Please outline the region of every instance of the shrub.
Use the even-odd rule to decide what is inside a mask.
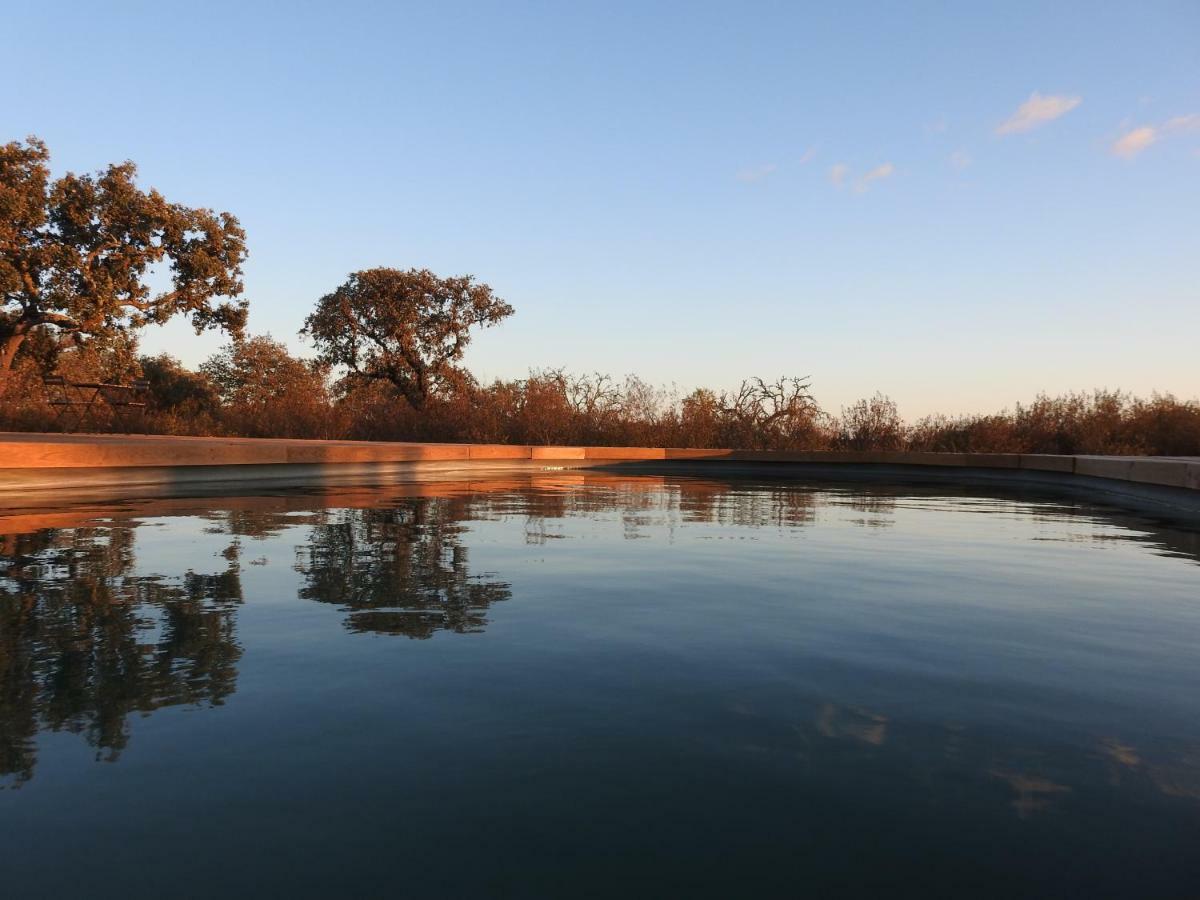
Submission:
[[[163,433],[519,444],[579,444],[783,449],[912,450],[943,452],[1062,453],[1200,455],[1200,400],[1182,401],[1169,394],[1142,399],[1111,390],[1038,397],[1010,412],[952,417],[932,414],[906,426],[894,402],[884,394],[862,399],[832,418],[819,408],[804,378],[747,379],[734,391],[695,390],[683,396],[630,375],[621,381],[602,374],[572,375],[560,369],[531,371],[526,378],[480,384],[464,371],[445,379],[418,411],[389,381],[342,378],[331,385],[327,368],[292,356],[284,345],[265,335],[230,344],[193,372],[168,355],[136,357],[136,342],[119,339],[75,344],[34,337],[27,340],[9,376],[0,383],[0,429],[39,431],[54,428],[53,410],[45,403],[41,377],[56,370],[84,380],[121,380],[139,375],[150,381],[153,400],[146,429]]]
[[[905,443],[905,427],[894,401],[880,392],[872,397],[860,400],[847,409],[843,409],[837,428],[834,444],[837,449],[861,451],[888,451],[901,449]]]
[[[245,436],[264,437],[332,438],[342,436],[344,428],[332,402],[327,383],[327,368],[293,357],[283,344],[266,335],[230,343],[200,366],[200,372],[214,384],[222,402],[221,418],[229,433]]]

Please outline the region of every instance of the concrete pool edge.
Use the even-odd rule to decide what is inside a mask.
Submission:
[[[978,484],[1032,485],[1065,489],[1083,495],[1099,494],[1118,501],[1200,514],[1200,457],[1131,457],[1076,455],[854,451],[766,451],[715,449],[406,443],[123,435],[81,435],[0,433],[0,491],[9,496],[138,488],[138,494],[153,490],[218,489],[243,490],[256,484],[278,488],[292,485],[346,482],[379,476],[437,476],[470,477],[563,469],[591,469],[628,473],[910,482],[914,480]]]

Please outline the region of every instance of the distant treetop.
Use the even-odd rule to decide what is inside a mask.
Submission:
[[[470,328],[494,325],[515,312],[509,304],[493,294],[491,287],[468,276],[442,278],[425,269],[376,268],[353,273],[343,285],[319,299],[316,310],[307,318],[302,334],[312,337],[323,362],[347,368],[353,377],[391,381],[414,409],[423,409],[431,394],[464,375],[457,365],[470,341]]]

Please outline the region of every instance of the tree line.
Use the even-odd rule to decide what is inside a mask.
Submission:
[[[425,269],[374,268],[350,274],[342,285],[318,299],[301,332],[315,346],[315,358],[299,359],[269,335],[247,336],[242,266],[248,254],[244,230],[231,213],[185,207],[138,187],[133,163],[114,164],[93,175],[51,177],[45,144],[34,137],[0,146],[0,427],[19,430],[52,429],[53,411],[45,404],[40,379],[55,373],[82,380],[122,381],[142,376],[152,387],[145,430],[162,433],[322,438],[753,448],[1200,455],[1200,402],[1161,394],[1143,399],[1108,390],[1039,398],[1000,413],[903,421],[891,399],[879,393],[832,414],[818,406],[804,377],[747,378],[735,390],[698,389],[685,393],[649,384],[636,376],[582,375],[558,369],[534,370],[525,378],[480,383],[461,363],[474,330],[497,324],[515,313],[512,306],[472,276],[441,277]],[[223,329],[231,342],[193,371],[171,357],[138,354],[139,329],[185,316],[197,330]]]
[[[1200,455],[1200,403],[1163,395],[1142,398],[1108,390],[1039,397],[998,413],[955,416],[933,415],[906,423],[891,398],[879,393],[834,412],[821,409],[803,378],[748,379],[732,390],[698,389],[684,393],[630,375],[623,378],[550,369],[530,372],[526,377],[481,383],[465,372],[432,390],[418,409],[389,382],[336,374],[328,364],[295,356],[271,336],[254,336],[231,342],[193,370],[168,355],[141,356],[133,339],[64,347],[43,337],[29,342],[10,382],[12,400],[0,405],[0,430],[53,430],[53,413],[40,394],[42,373],[59,372],[78,379],[126,380],[142,376],[150,382],[152,399],[144,430],[159,434],[570,445],[716,447],[760,449]]]

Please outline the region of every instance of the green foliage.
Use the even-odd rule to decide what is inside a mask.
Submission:
[[[246,316],[241,267],[246,255],[244,231],[232,215],[170,203],[155,190],[141,191],[135,184],[136,168],[132,162],[113,164],[92,176],[69,173],[56,180],[50,179],[48,150],[42,141],[34,137],[0,146],[0,374],[9,371],[23,342],[36,330],[50,328],[83,335],[106,336],[150,323],[162,323],[176,315],[188,315],[197,331],[215,326],[240,335]],[[145,281],[154,267],[163,262],[169,263],[170,288],[154,293]]]
[[[494,295],[489,285],[475,282],[471,276],[440,278],[428,270],[379,268],[353,273],[341,287],[319,299],[316,309],[306,320],[302,333],[313,338],[322,360],[328,365],[345,367],[354,378],[391,382],[414,409],[422,409],[434,393],[449,389],[470,377],[456,366],[470,340],[470,328],[494,325],[513,313],[513,307]]]

